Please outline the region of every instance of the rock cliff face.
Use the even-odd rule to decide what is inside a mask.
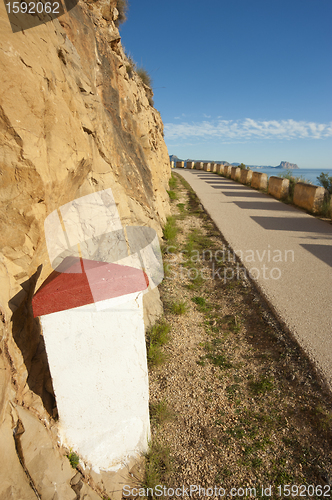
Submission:
[[[298,164],[293,164],[285,161],[281,161],[280,165],[275,168],[292,169],[297,169],[300,168],[296,165]]]
[[[168,153],[163,138],[163,126],[159,113],[151,106],[152,92],[129,67],[129,63],[123,51],[116,21],[118,15],[117,0],[102,0],[95,2],[79,2],[75,8],[58,19],[25,31],[12,33],[3,3],[0,4],[0,237],[1,246],[0,267],[0,449],[0,500],[101,498],[101,491],[110,496],[118,478],[107,475],[80,474],[73,470],[57,443],[55,400],[39,321],[33,319],[31,301],[34,292],[52,271],[48,258],[43,226],[46,216],[61,205],[81,196],[111,187],[123,225],[146,225],[155,229],[160,237],[169,208],[166,190],[170,173]],[[147,294],[146,306],[147,322],[151,322],[160,312],[159,294]]]

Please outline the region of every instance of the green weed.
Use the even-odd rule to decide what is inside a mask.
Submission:
[[[74,452],[70,452],[67,456],[68,459],[72,467],[72,468],[76,469],[79,463],[79,456]]]
[[[169,340],[169,334],[171,327],[164,319],[152,326],[148,331],[147,335],[149,339],[150,343],[161,345],[165,345]]]
[[[205,282],[204,278],[202,277],[201,273],[197,272],[194,278],[190,279],[190,283],[185,286],[190,290],[201,290]]]
[[[161,346],[165,345],[169,340],[170,325],[163,319],[157,323],[150,328],[146,333],[147,349],[147,354],[148,364],[152,367],[161,365],[166,359],[166,354],[162,351]]]
[[[267,378],[263,376],[262,376],[260,380],[256,381],[253,381],[249,382],[249,386],[252,392],[256,395],[265,393],[272,390],[274,386],[273,384],[273,380],[271,378]]]
[[[148,349],[147,356],[148,363],[150,367],[156,367],[164,363],[166,359],[166,354],[162,351],[160,346],[155,344],[151,344]]]
[[[145,476],[142,487],[146,489],[150,487],[151,491],[159,484],[164,484],[167,480],[170,474],[171,470],[171,462],[170,453],[169,449],[159,442],[155,440],[153,440],[149,447],[149,451],[145,455]],[[148,498],[152,498],[151,492],[148,496]]]
[[[161,424],[172,419],[174,416],[174,414],[170,409],[165,400],[163,400],[157,403],[151,404],[150,405],[150,414],[151,420],[155,422],[160,425]]]
[[[212,254],[212,250],[208,250],[211,245],[211,242],[209,238],[203,234],[200,230],[196,229],[191,229],[190,233],[187,238],[187,242],[185,246],[185,249],[189,254],[193,252],[193,250],[205,250],[205,252],[208,253],[209,258],[210,256],[210,251]],[[203,258],[204,260],[206,256],[204,253]]]
[[[186,313],[188,308],[187,304],[183,301],[178,301],[180,302],[174,302],[172,303],[170,308],[172,313],[174,314],[181,315]]]
[[[204,307],[206,304],[206,300],[202,297],[193,297],[191,300],[198,305],[202,307]]]
[[[176,192],[172,190],[168,190],[167,192],[171,201],[179,199],[178,198],[178,196]]]
[[[175,176],[172,174],[170,179],[169,180],[169,188],[172,189],[176,188],[177,184],[177,180]]]
[[[201,358],[202,361],[207,360],[212,364],[217,367],[221,369],[228,369],[233,367],[232,363],[228,359],[222,350],[223,344],[222,340],[218,338],[215,338],[211,341],[209,341],[204,344],[204,349],[208,353]]]
[[[169,216],[168,218],[167,216],[167,221],[163,231],[163,236],[165,240],[169,243],[174,242],[176,238],[178,232],[178,228],[176,225],[176,218],[173,216]]]

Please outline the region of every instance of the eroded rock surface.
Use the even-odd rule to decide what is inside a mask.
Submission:
[[[113,495],[117,490],[116,477],[82,474],[72,469],[57,442],[56,424],[51,417],[56,417],[56,407],[40,325],[32,313],[31,300],[34,292],[52,271],[48,257],[43,226],[46,216],[60,206],[80,196],[111,187],[123,225],[142,225],[153,227],[161,237],[161,228],[169,212],[167,189],[170,170],[167,150],[163,138],[163,125],[159,114],[152,106],[152,92],[131,69],[122,48],[116,21],[119,14],[116,0],[96,2],[81,2],[68,13],[58,19],[19,33],[12,33],[3,3],[0,4],[0,239],[1,254],[0,259],[0,445],[2,452],[0,472],[0,500],[44,498],[51,499],[100,498],[102,492]],[[146,300],[146,322],[152,322],[161,312],[159,295],[155,289]],[[18,443],[24,460],[19,458]]]

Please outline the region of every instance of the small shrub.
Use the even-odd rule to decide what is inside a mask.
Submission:
[[[317,180],[320,185],[325,188],[325,190],[323,204],[320,211],[320,215],[331,218],[332,212],[332,206],[331,202],[332,188],[332,176],[328,176],[328,174],[322,172],[317,178]]]
[[[118,26],[123,23],[127,20],[128,2],[128,0],[117,0],[117,9],[119,13],[119,15],[116,21],[116,25]]]
[[[171,312],[175,314],[180,315],[185,314],[187,310],[187,306],[185,302],[181,301],[179,302],[173,302],[171,305]]]
[[[144,68],[140,67],[136,69],[136,71],[138,75],[141,79],[144,84],[150,88],[152,88],[152,80],[150,76],[147,71]]]
[[[155,366],[155,367],[160,365],[164,363],[166,359],[166,354],[162,351],[160,346],[155,344],[151,344],[149,348],[147,353],[147,357],[148,363],[150,367]]]
[[[324,187],[329,193],[331,196],[332,194],[332,176],[328,176],[328,174],[323,172],[319,175],[321,176],[317,176],[317,180],[319,184],[320,185]]]
[[[72,468],[76,469],[79,463],[79,457],[76,453],[72,452],[70,452],[68,456],[67,454],[67,457],[72,467]]]
[[[151,329],[148,332],[148,336],[150,340],[151,343],[156,344],[162,345],[166,344],[169,340],[170,325],[164,320],[159,321],[161,322],[154,324]]]
[[[151,420],[156,422],[157,424],[161,424],[172,419],[174,415],[173,414],[173,413],[168,406],[165,400],[162,400],[157,403],[153,404],[151,402],[150,407],[150,414]]]
[[[206,300],[202,297],[198,296],[199,297],[194,297],[191,299],[197,306],[199,311],[202,312],[208,312],[211,308],[212,306],[208,304],[207,304]]]
[[[332,209],[331,200],[330,196],[324,196],[323,204],[322,205],[320,209],[319,215],[323,216],[324,217],[331,218],[332,214]]]
[[[147,348],[147,352],[148,364],[151,366],[158,366],[165,361],[166,357],[165,353],[162,351],[161,346],[166,344],[169,340],[170,325],[163,319],[151,327],[146,333]]]
[[[171,471],[171,462],[169,449],[159,442],[155,440],[150,444],[149,450],[145,456],[145,476],[144,481],[142,485],[145,489],[149,488],[154,489],[157,485],[165,483],[168,479]],[[148,498],[151,498],[150,494]]]
[[[206,300],[202,297],[193,297],[191,300],[195,303],[200,306],[205,306],[206,302]]]

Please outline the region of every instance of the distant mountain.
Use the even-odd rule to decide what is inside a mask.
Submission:
[[[279,165],[276,167],[273,168],[291,169],[297,169],[299,168],[297,164],[290,163],[285,161],[281,161],[280,165]]]
[[[276,169],[298,169],[299,167],[295,164],[284,161],[283,162],[282,160],[278,166],[254,165],[246,165],[248,168],[253,169],[271,168]],[[203,162],[203,163],[207,162],[220,164],[225,165],[238,166],[241,164],[237,162],[231,163],[230,163],[226,161],[216,161],[214,162],[210,160],[194,160],[190,159],[184,160],[179,159],[176,155],[169,155],[170,161],[185,161],[185,163],[188,161]]]
[[[267,166],[250,165],[246,165],[249,169],[253,169],[268,168],[275,168],[277,167]],[[230,165],[234,166],[238,166],[241,164],[239,163],[233,163]]]
[[[189,159],[183,160],[179,158],[175,155],[169,155],[170,162],[171,161],[175,161],[173,162],[180,161],[185,161],[185,163],[191,161],[207,163],[209,162],[211,163],[215,163],[225,165],[231,165],[226,161],[219,161],[203,160],[197,159],[199,160]]]

